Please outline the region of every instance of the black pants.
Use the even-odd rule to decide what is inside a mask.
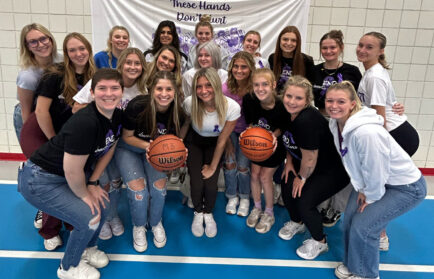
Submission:
[[[293,181],[295,178],[294,174],[290,171],[287,183],[286,184],[282,178],[282,196],[285,206],[288,211],[291,220],[295,222],[303,222],[307,227],[313,238],[318,241],[322,240],[324,237],[322,221],[322,217],[317,208],[318,205],[329,198],[334,195],[348,185],[349,182],[349,178],[342,166],[343,170],[335,171],[332,170],[327,173],[313,173],[306,181],[301,193],[301,197],[293,198],[292,195]]]
[[[390,134],[395,140],[407,153],[410,157],[416,152],[419,146],[419,137],[417,132],[411,124],[407,121],[405,121],[405,122],[390,132]]]
[[[217,194],[217,184],[220,168],[218,167],[213,175],[209,179],[204,179],[201,172],[203,165],[211,163],[216,145],[218,137],[203,137],[198,134],[191,128],[185,140],[189,152],[187,162],[188,172],[190,176],[190,180],[191,196],[195,211],[198,212],[211,213],[215,205]]]

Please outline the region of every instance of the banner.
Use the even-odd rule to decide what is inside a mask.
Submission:
[[[93,33],[93,47],[95,52],[105,49],[109,31],[113,25],[124,25],[130,32],[131,45],[144,51],[151,47],[155,31],[159,23],[164,20],[170,20],[174,22],[177,28],[180,39],[181,51],[188,54],[190,48],[197,43],[194,33],[194,29],[201,16],[205,14],[211,15],[211,23],[214,28],[214,39],[220,46],[226,48],[232,55],[242,49],[242,40],[246,31],[255,30],[261,34],[262,39],[260,52],[265,59],[274,51],[278,34],[285,26],[294,25],[299,28],[302,38],[302,50],[304,50],[310,2],[309,0],[231,0],[227,1],[161,0],[92,0],[91,5]]]

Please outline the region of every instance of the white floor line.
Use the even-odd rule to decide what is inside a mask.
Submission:
[[[111,261],[134,262],[174,263],[197,264],[230,265],[249,266],[267,266],[290,267],[321,268],[335,268],[340,262],[326,261],[315,261],[293,260],[267,259],[237,258],[209,257],[194,257],[172,256],[137,255],[126,254],[108,254]],[[60,259],[64,253],[60,252],[50,252],[28,251],[0,250],[0,258],[24,258],[47,259]],[[380,264],[380,270],[385,271],[414,272],[434,272],[434,265],[411,265],[389,264]]]

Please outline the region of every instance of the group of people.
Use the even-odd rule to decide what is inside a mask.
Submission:
[[[416,152],[419,142],[416,130],[407,122],[401,105],[397,104],[384,54],[386,38],[376,31],[361,36],[356,55],[366,70],[363,77],[358,67],[342,62],[344,46],[342,31],[332,30],[320,39],[320,51],[324,62],[314,66],[312,57],[301,52],[301,36],[296,26],[287,26],[277,35],[275,52],[265,59],[260,55],[261,35],[255,30],[248,31],[243,38],[243,50],[229,58],[228,51],[213,41],[214,31],[207,15],[194,28],[198,43],[188,54],[181,53],[176,26],[172,21],[162,21],[156,29],[152,47],[144,52],[130,45],[130,34],[124,26],[114,26],[110,31],[106,49],[93,55],[90,43],[80,33],[69,33],[63,41],[63,53],[58,53],[54,37],[45,27],[36,23],[25,26],[21,32],[20,53],[22,68],[17,77],[18,101],[14,115],[14,124],[23,152],[29,160],[19,168],[18,189],[27,201],[39,209],[35,221],[47,250],[53,250],[63,244],[59,234],[63,222],[71,232],[57,274],[59,278],[100,278],[99,269],[110,262],[104,252],[97,249],[97,238],[106,239],[124,234],[124,226],[116,210],[122,193],[121,186],[125,183],[133,227],[133,246],[138,253],[147,250],[147,231],[152,230],[154,246],[162,249],[167,241],[163,217],[168,177],[178,172],[166,173],[158,171],[149,164],[147,152],[150,144],[158,135],[173,134],[182,138],[188,150],[186,167],[193,211],[191,230],[196,237],[217,235],[217,224],[213,216],[220,170],[224,172],[227,202],[226,213],[246,217],[246,225],[260,233],[268,233],[276,221],[273,212],[276,187],[280,185],[283,202],[291,219],[279,230],[278,237],[288,240],[307,229],[311,236],[295,252],[303,259],[313,259],[328,250],[327,238],[323,230],[324,212],[335,212],[331,222],[335,223],[344,210],[344,260],[334,271],[338,278],[379,278],[379,249],[387,250],[389,245],[386,229],[388,222],[417,205],[426,196],[426,185],[423,177],[410,158]],[[273,136],[274,153],[262,162],[249,161],[240,150],[239,137],[250,127],[263,127]]]

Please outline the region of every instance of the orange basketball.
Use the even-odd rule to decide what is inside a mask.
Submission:
[[[259,127],[252,127],[254,128],[247,129],[240,138],[240,146],[241,150],[246,157],[252,161],[260,162],[266,160],[272,155],[273,151],[273,138],[270,132],[263,128]]]
[[[166,135],[162,135],[158,137],[150,144],[149,149],[149,162],[156,170],[161,171],[169,171],[173,170],[182,166],[186,160],[186,151],[185,146],[181,139],[173,135],[170,134]]]

